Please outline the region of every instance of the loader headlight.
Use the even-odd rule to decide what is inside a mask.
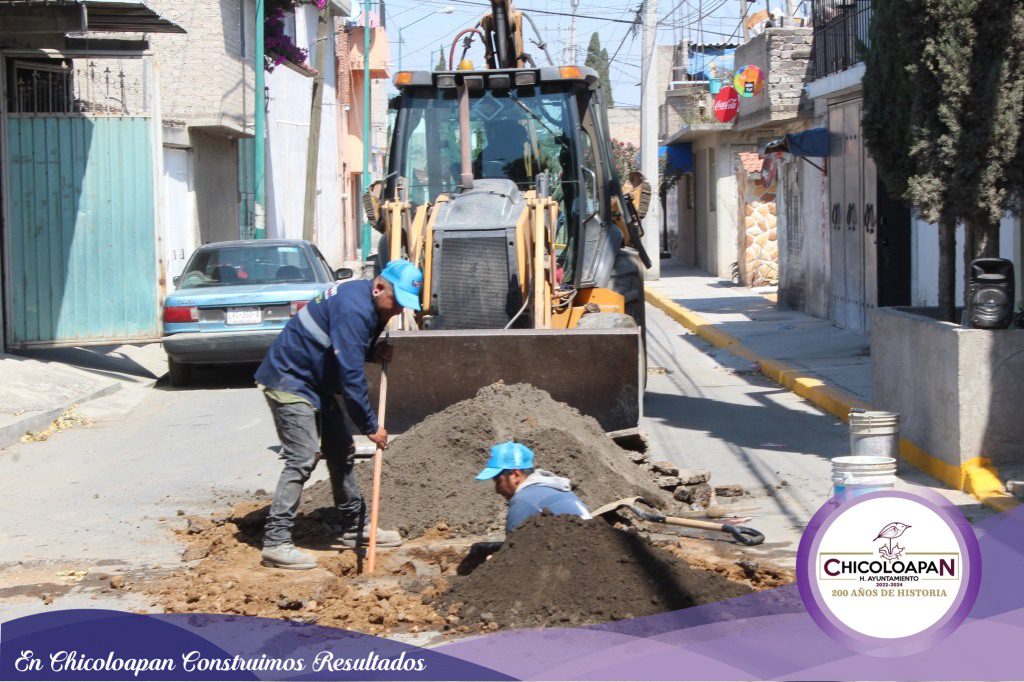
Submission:
[[[515,85],[518,87],[529,86],[535,85],[537,80],[536,72],[531,71],[523,71],[519,72],[516,72],[514,78]]]
[[[495,74],[490,76],[488,82],[492,89],[505,90],[509,89],[511,82],[510,74]]]
[[[463,77],[463,82],[467,89],[472,90],[482,90],[484,87],[484,77],[481,75],[467,75]]]
[[[436,84],[438,88],[448,89],[457,87],[456,76],[449,74],[445,74],[436,76]]]

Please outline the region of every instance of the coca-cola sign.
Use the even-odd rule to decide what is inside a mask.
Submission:
[[[738,115],[739,95],[736,89],[730,86],[723,86],[715,98],[714,103],[714,112],[717,120],[723,123],[731,122]]]

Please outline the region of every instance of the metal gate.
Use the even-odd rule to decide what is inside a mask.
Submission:
[[[878,304],[876,226],[876,192],[877,176],[874,163],[864,148],[861,129],[861,103],[860,99],[829,105],[830,152],[829,157],[829,243],[831,274],[831,315],[839,326],[860,332],[868,331],[868,311]]]
[[[17,347],[155,339],[159,334],[154,202],[153,144],[145,68],[141,59],[7,59],[3,122],[4,230],[5,319],[8,346]]]

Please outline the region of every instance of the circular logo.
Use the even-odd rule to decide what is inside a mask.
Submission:
[[[981,556],[973,529],[956,507],[937,494],[884,491],[859,496],[842,504],[831,500],[816,513],[801,539],[797,559],[798,587],[805,606],[816,623],[832,637],[857,650],[880,655],[904,655],[927,648],[959,627],[972,607],[980,586]]]
[[[736,90],[744,97],[751,97],[761,93],[764,87],[763,73],[756,65],[748,65],[741,68],[735,73],[733,81]]]
[[[739,96],[736,90],[730,86],[724,86],[719,91],[714,100],[714,112],[717,119],[723,123],[727,123],[733,120],[736,116],[738,112],[739,100]]]

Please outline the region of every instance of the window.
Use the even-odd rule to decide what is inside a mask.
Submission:
[[[68,113],[76,110],[72,88],[72,75],[70,65],[63,61],[36,62],[16,61],[12,65],[11,110],[15,113]]]
[[[288,245],[247,246],[202,248],[193,255],[180,281],[179,289],[237,285],[246,285],[291,282],[314,282],[319,280],[307,254],[301,247]]]

